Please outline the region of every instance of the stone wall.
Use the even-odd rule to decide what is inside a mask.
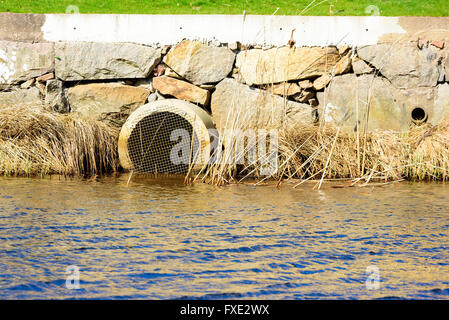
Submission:
[[[322,121],[340,125],[350,131],[368,125],[369,130],[382,129],[407,130],[410,125],[426,121],[436,125],[448,115],[449,107],[449,30],[421,33],[425,37],[410,36],[383,38],[375,44],[353,45],[349,44],[320,46],[295,45],[293,39],[283,45],[262,45],[234,42],[224,43],[217,41],[186,39],[173,45],[151,45],[127,42],[55,41],[39,40],[38,32],[29,25],[35,23],[40,28],[44,22],[35,15],[19,15],[33,39],[24,39],[20,25],[12,24],[14,32],[23,36],[15,41],[2,29],[0,44],[0,109],[16,105],[37,105],[64,113],[71,112],[105,121],[114,126],[121,126],[131,112],[148,101],[174,97],[197,104],[210,112],[218,129],[222,129],[235,125],[231,119],[239,118],[240,128],[280,128],[287,125],[310,124]]]

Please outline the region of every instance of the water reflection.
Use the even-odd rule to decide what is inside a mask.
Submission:
[[[127,187],[127,177],[98,179],[88,181],[54,178],[48,179],[0,178],[0,298],[145,298],[149,299],[198,298],[294,299],[315,298],[428,298],[447,299],[449,295],[449,214],[449,187],[437,184],[400,184],[376,188],[353,188],[335,189],[328,187],[314,192],[309,184],[295,190],[288,186],[277,189],[271,186],[256,187],[248,185],[217,187],[201,184],[185,187],[180,180],[151,180],[135,178]],[[65,288],[66,268],[70,265],[80,266],[81,289],[69,290]],[[371,264],[380,268],[380,290],[368,290],[365,285],[366,269]]]

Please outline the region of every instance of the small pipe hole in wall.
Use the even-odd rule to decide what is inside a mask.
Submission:
[[[424,109],[419,107],[417,107],[412,110],[411,115],[412,121],[415,123],[423,123],[427,121],[428,116]]]

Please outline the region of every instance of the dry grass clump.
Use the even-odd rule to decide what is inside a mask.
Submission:
[[[185,179],[185,183],[191,183],[199,181],[218,186],[237,182],[238,168],[237,162],[239,160],[236,158],[245,154],[236,154],[237,147],[241,137],[241,131],[231,129],[231,130],[227,132],[228,136],[226,141],[222,141],[223,134],[221,134],[218,146],[212,152],[210,163],[205,165],[196,173],[193,172],[193,166],[191,165]],[[247,153],[249,148],[255,145],[251,144],[246,146],[243,151],[243,153]],[[222,148],[221,145],[226,145],[226,148]]]
[[[285,130],[281,133],[279,145],[279,155],[283,164],[281,179],[290,178],[309,179],[313,178],[324,179],[334,179],[343,178],[368,181],[377,180],[391,181],[404,179],[415,180],[448,180],[449,158],[449,121],[445,121],[438,126],[424,125],[414,126],[406,133],[400,133],[392,131],[377,131],[369,133],[365,136],[359,136],[355,133],[342,132],[337,128],[326,125],[326,127],[311,126],[306,128],[292,128]]]
[[[449,180],[449,120],[445,120],[437,126],[431,126],[429,125],[417,127],[410,132],[411,151],[406,169],[403,175],[412,180],[427,180],[444,181]]]
[[[330,179],[343,178],[357,178],[367,171],[373,170],[379,172],[387,170],[386,175],[390,178],[396,179],[400,177],[395,169],[403,164],[401,155],[407,146],[402,145],[401,137],[393,132],[376,132],[366,136],[365,153],[363,147],[364,137],[357,138],[357,134],[349,134],[331,126],[320,127],[311,125],[305,128],[290,128],[281,132],[279,146],[281,163],[285,163],[284,176],[291,178],[297,178],[304,179],[314,177]]]
[[[6,108],[0,111],[0,174],[9,175],[38,175],[53,174],[76,175],[94,175],[114,171],[118,168],[119,163],[117,152],[117,131],[100,122],[88,119],[83,119],[69,115],[58,114],[45,110],[41,107]]]
[[[412,126],[408,132],[402,133],[391,131],[376,131],[365,134],[357,134],[357,132],[347,132],[328,124],[291,127],[279,131],[278,152],[278,169],[276,175],[263,177],[259,182],[274,178],[280,181],[288,179],[299,179],[299,183],[309,180],[320,180],[320,187],[323,180],[344,179],[353,180],[354,184],[358,182],[384,182],[405,180],[423,180],[444,181],[449,180],[449,120],[445,120],[438,127],[427,124]],[[256,175],[260,169],[260,162],[250,163],[244,166],[238,165],[231,160],[235,157],[233,146],[239,138],[239,135],[224,137],[228,139],[223,150],[219,149],[221,153],[221,160],[205,167],[200,174],[187,176],[186,181],[193,182],[197,180],[216,185],[240,182],[247,178],[261,178]],[[253,145],[248,144],[244,150],[245,154]]]

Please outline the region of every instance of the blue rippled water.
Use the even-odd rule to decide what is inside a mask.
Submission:
[[[272,186],[255,187],[248,185],[217,187],[206,185],[185,186],[180,182],[136,179],[127,187],[127,178],[105,178],[89,181],[53,178],[46,179],[0,178],[0,299],[275,299],[449,299],[449,187],[441,184],[414,184],[406,183],[374,188],[352,188],[334,189],[327,186],[316,192],[308,184],[297,190],[287,186],[277,189]],[[80,288],[72,291],[66,287],[66,268],[73,265],[80,268]],[[373,265],[380,269],[380,289],[368,289],[366,268]]]

